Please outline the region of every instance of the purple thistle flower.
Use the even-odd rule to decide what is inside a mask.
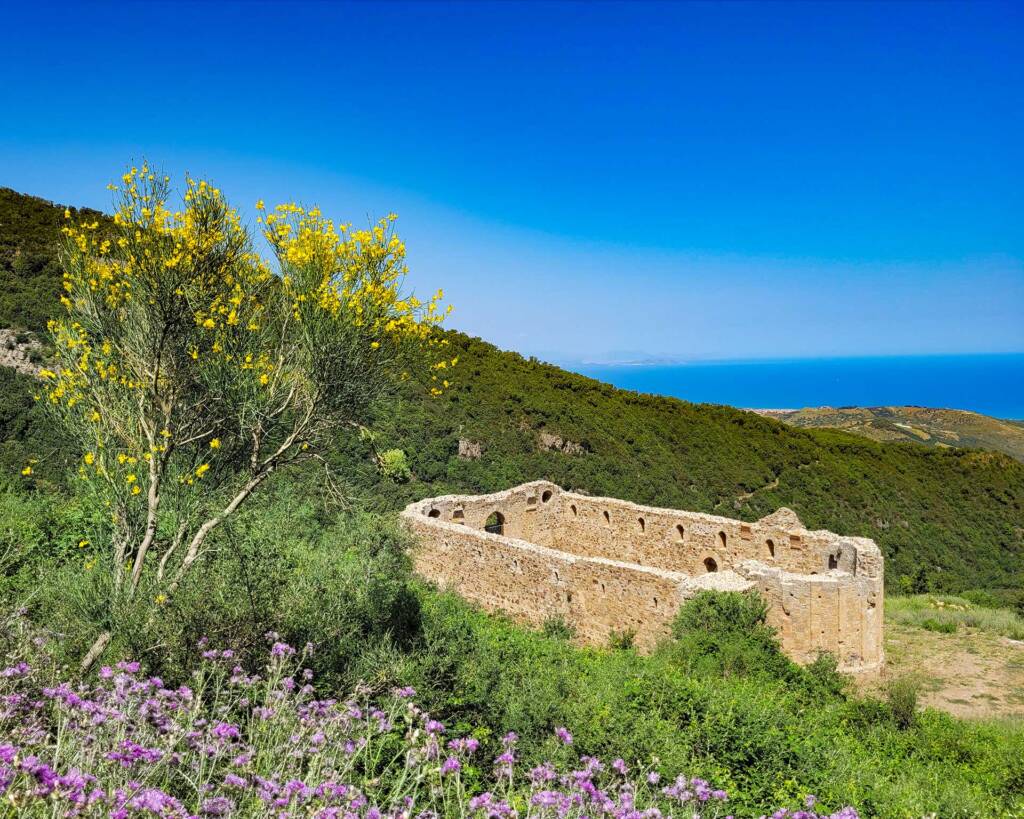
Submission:
[[[573,742],[572,734],[564,727],[556,727],[555,732],[558,739],[565,745],[571,745]]]

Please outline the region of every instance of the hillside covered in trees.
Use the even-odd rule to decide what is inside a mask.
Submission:
[[[887,556],[887,583],[919,591],[1014,587],[1024,583],[1024,464],[1000,453],[870,441],[835,430],[802,430],[741,410],[626,392],[451,331],[449,340],[458,359],[450,390],[437,399],[413,390],[379,417],[368,435],[347,438],[327,456],[349,476],[349,490],[371,509],[394,510],[413,499],[446,492],[490,491],[542,477],[571,489],[651,504],[709,512],[753,520],[786,505],[795,510],[807,526],[875,538]],[[0,296],[0,325],[39,331],[55,308],[60,282],[55,253],[64,207],[0,188],[0,268],[6,284]],[[9,477],[39,448],[64,455],[32,407],[30,379],[4,371],[0,402],[0,465]]]

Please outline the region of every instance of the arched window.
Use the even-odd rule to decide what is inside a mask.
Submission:
[[[727,546],[727,537],[725,531],[720,531],[717,537],[720,548],[724,550]]]
[[[439,518],[441,513],[439,509],[433,507],[428,513],[428,517],[433,518]]]
[[[552,490],[545,490],[542,494],[541,499],[543,503],[549,502],[552,496]]]
[[[685,534],[685,530],[682,524],[680,524],[675,527],[677,535],[677,542],[682,543],[684,540]]]
[[[638,524],[641,532],[645,532],[645,520],[643,517],[639,517],[641,518],[638,518]]]
[[[773,539],[767,539],[766,544],[768,554],[770,558],[775,558],[775,545]]]
[[[486,532],[498,535],[504,535],[505,517],[499,512],[496,511],[491,513],[485,522],[484,529]]]
[[[705,568],[708,573],[718,572],[718,566],[716,561],[711,557],[707,557],[703,562]]]
[[[603,516],[606,523],[610,524],[610,514],[607,510],[603,512]]]

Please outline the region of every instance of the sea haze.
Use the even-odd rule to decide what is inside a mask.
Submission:
[[[688,401],[724,404],[745,408],[788,409],[823,406],[866,406],[909,405],[968,410],[1005,419],[1024,419],[1024,353],[1020,354],[717,361],[676,364],[570,364],[573,370],[624,389],[677,397]]]

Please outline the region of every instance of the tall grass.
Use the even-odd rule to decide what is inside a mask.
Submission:
[[[953,633],[961,626],[1024,641],[1024,617],[1010,609],[981,607],[964,598],[946,595],[930,595],[889,596],[885,602],[886,619],[891,622],[919,627],[934,631]]]

